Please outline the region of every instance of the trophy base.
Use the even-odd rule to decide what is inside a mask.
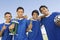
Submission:
[[[32,32],[32,30],[29,30],[29,32]]]
[[[9,35],[19,35],[17,34],[9,33]]]
[[[10,35],[14,35],[16,34],[10,33],[8,34]]]

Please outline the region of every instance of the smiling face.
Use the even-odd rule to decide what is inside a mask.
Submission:
[[[40,12],[46,16],[49,14],[49,10],[47,8],[43,7],[39,10],[42,10]]]
[[[34,12],[32,16],[34,18],[32,19],[37,19],[38,18],[38,14]]]
[[[7,20],[11,20],[12,17],[11,14],[7,14],[3,17]]]
[[[24,11],[21,9],[20,8],[17,12],[18,17],[21,18],[23,15]]]

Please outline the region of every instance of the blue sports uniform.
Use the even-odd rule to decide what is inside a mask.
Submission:
[[[10,22],[9,24],[3,23],[1,24],[0,25],[0,31],[1,31],[3,26],[4,26],[5,24],[6,28],[3,32],[2,36],[2,40],[12,40],[12,36],[9,35],[9,30]]]
[[[57,27],[54,21],[55,16],[60,14],[59,12],[54,12],[48,17],[46,17],[41,20],[42,26],[43,24],[45,28],[47,33],[48,39],[49,40],[58,40],[59,39],[60,40],[59,36],[60,37],[59,33],[60,33],[59,30],[60,32],[60,29],[58,27],[58,25]]]
[[[54,26],[57,28],[55,30],[56,40],[60,40],[60,26],[59,26],[54,23]],[[60,12],[56,12],[55,16],[58,15],[60,15]]]
[[[43,40],[42,36],[41,29],[40,21],[38,20],[32,20],[32,30],[31,28],[32,32],[29,32],[28,35],[28,40]]]
[[[27,19],[22,18],[24,19],[19,19],[17,20],[19,24],[18,23],[17,33],[15,34],[18,34],[14,36],[14,40],[28,40],[26,33],[27,27],[28,27],[27,24]]]

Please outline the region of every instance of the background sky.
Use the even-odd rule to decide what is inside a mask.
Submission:
[[[39,10],[39,8],[41,5],[45,5],[49,8],[50,12],[50,13],[55,12],[55,11],[60,12],[60,0],[0,0],[0,23],[4,22],[4,13],[7,12],[11,12],[13,17],[13,19],[16,15],[16,11],[17,7],[21,6],[22,7],[25,9],[25,13],[24,14],[28,16],[30,19],[31,15],[31,12],[36,9]]]

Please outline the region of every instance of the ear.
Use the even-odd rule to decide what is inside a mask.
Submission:
[[[18,18],[18,16],[15,17]]]
[[[48,11],[50,10],[48,9],[47,9]]]
[[[17,14],[19,13],[17,12],[16,12]]]
[[[23,12],[24,14],[24,11]]]
[[[11,17],[12,19],[12,16]]]

